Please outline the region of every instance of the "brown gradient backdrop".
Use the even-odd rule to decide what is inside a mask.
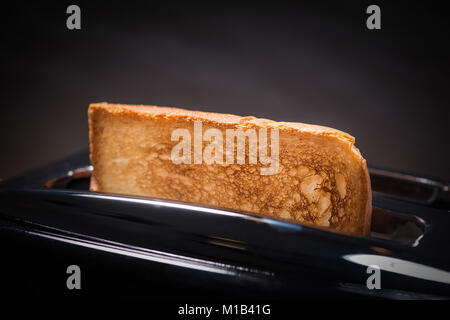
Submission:
[[[0,178],[4,179],[61,158],[88,146],[87,108],[90,102],[108,101],[121,103],[184,106],[188,108],[326,125],[346,131],[355,136],[357,145],[370,164],[406,170],[450,180],[449,155],[449,51],[445,45],[449,38],[449,21],[440,3],[416,5],[406,2],[377,2],[382,10],[382,31],[368,31],[365,26],[367,2],[357,1],[330,4],[319,1],[294,6],[249,4],[174,4],[168,5],[131,2],[98,3],[75,1],[82,10],[82,31],[66,30],[66,7],[73,3],[8,5],[2,8],[2,96],[0,116]]]

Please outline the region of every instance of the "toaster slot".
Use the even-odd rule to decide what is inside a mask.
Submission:
[[[392,241],[408,245],[413,245],[417,244],[419,239],[423,236],[425,229],[425,224],[423,220],[414,215],[378,208],[374,206],[372,213],[372,221],[370,237],[380,239]],[[64,176],[46,182],[46,187],[52,189],[61,189],[81,191],[89,191],[90,178],[92,171],[92,166],[87,166],[70,171]],[[390,189],[383,185],[377,185],[378,191],[380,186],[384,187],[383,191],[394,198],[397,194],[389,194],[391,190],[396,191],[397,185],[395,185]],[[371,179],[376,184],[381,182],[377,179]]]
[[[450,210],[450,185],[447,183],[439,181],[434,179],[419,177],[404,173],[394,172],[385,169],[373,168],[369,168],[373,193],[392,198],[415,203],[436,208]]]

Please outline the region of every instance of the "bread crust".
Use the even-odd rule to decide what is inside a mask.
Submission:
[[[332,128],[295,122],[278,122],[253,117],[185,110],[180,108],[94,103],[89,106],[90,158],[94,169],[91,179],[90,191],[129,194],[184,201],[246,211],[287,220],[303,224],[325,227],[334,231],[357,235],[369,235],[372,209],[370,179],[365,160],[354,145],[355,138],[344,132]],[[170,141],[170,131],[176,128],[190,128],[195,121],[202,121],[204,128],[233,129],[278,129],[280,136],[280,155],[281,171],[274,177],[261,177],[252,165],[197,165],[193,164],[176,166],[167,159],[168,150],[176,143]],[[229,197],[222,196],[223,192],[229,192]],[[270,190],[271,185],[281,190]],[[218,190],[206,190],[210,186]]]

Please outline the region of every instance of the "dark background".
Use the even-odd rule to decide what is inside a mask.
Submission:
[[[0,118],[0,178],[4,179],[63,157],[88,146],[87,110],[89,103],[102,101],[133,104],[151,104],[186,107],[191,109],[250,115],[284,121],[296,121],[331,126],[356,136],[356,143],[369,164],[414,172],[450,180],[449,155],[449,51],[446,45],[449,38],[449,19],[442,3],[429,1],[419,4],[403,1],[347,1],[337,2],[311,1],[299,4],[223,3],[195,3],[105,2],[63,1],[59,3],[2,4],[1,17],[2,46],[1,51],[2,96]],[[74,3],[81,7],[82,30],[71,31],[66,28],[66,7]],[[377,3],[381,8],[382,30],[371,31],[366,28],[366,7]]]

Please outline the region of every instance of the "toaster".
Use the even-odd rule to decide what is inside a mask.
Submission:
[[[232,299],[242,301],[278,301],[307,298],[394,299],[450,299],[450,184],[443,180],[421,177],[413,174],[369,166],[373,195],[373,208],[371,234],[363,237],[352,236],[232,210],[152,198],[89,192],[89,182],[92,169],[89,160],[89,151],[85,151],[21,176],[0,183],[0,243],[4,284],[11,297],[135,298],[179,301]],[[80,288],[68,288],[69,266],[76,266],[80,272]]]

